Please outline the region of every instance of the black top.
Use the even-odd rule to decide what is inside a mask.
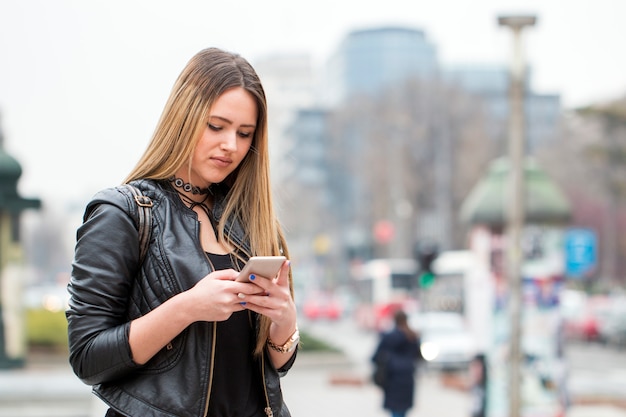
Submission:
[[[228,320],[217,322],[217,327],[214,369],[212,389],[210,395],[208,417],[260,417],[265,416],[264,412],[265,404],[263,393],[263,384],[258,365],[253,356],[256,341],[254,327],[254,313],[246,310],[233,313]],[[209,258],[215,270],[233,268],[233,261],[229,255],[221,255],[208,253]]]

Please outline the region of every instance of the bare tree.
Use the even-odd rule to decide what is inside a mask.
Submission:
[[[380,219],[393,219],[406,233],[399,247],[410,250],[416,239],[427,233],[430,225],[434,237],[447,248],[463,246],[465,236],[457,216],[461,202],[482,174],[487,161],[495,156],[495,140],[488,136],[485,117],[481,110],[480,100],[436,80],[425,81],[412,80],[387,90],[378,97],[361,96],[352,98],[347,105],[334,112],[330,131],[333,162],[342,164],[358,191],[354,194],[357,198],[349,203],[351,218],[370,226]]]
[[[590,228],[597,231],[599,236],[600,264],[599,272],[606,284],[623,284],[626,271],[626,263],[620,254],[626,253],[626,240],[622,237],[626,228],[626,211],[624,205],[626,194],[626,98],[605,104],[588,106],[570,114],[564,120],[563,137],[539,149],[538,154],[548,172],[563,186],[572,202],[574,225]]]

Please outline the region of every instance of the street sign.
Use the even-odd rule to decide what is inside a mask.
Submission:
[[[566,275],[572,278],[582,278],[592,270],[596,266],[597,260],[597,239],[595,234],[592,230],[586,229],[570,229],[565,234],[565,253]]]

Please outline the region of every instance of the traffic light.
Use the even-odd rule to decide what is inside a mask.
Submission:
[[[422,288],[427,288],[431,287],[434,283],[435,279],[435,274],[431,272],[422,272],[419,277],[419,286]]]
[[[437,245],[431,242],[418,242],[415,248],[415,255],[420,267],[419,284],[421,288],[428,288],[433,285],[436,275],[433,269],[433,264],[438,255],[438,250]]]

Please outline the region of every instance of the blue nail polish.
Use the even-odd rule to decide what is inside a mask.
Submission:
[[[249,277],[250,280],[253,281],[257,278],[256,277],[254,274],[251,274]]]
[[[248,303],[244,301],[245,302],[240,302],[241,307],[242,306],[244,306]]]

